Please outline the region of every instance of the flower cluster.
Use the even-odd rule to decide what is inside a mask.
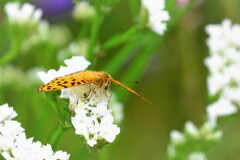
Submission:
[[[210,74],[208,78],[208,87],[209,93],[211,97],[215,97],[215,99],[218,99],[208,106],[207,110],[211,123],[214,125],[218,116],[222,116],[231,114],[236,112],[238,107],[240,107],[240,37],[237,35],[240,35],[240,25],[232,25],[230,20],[226,19],[222,23],[221,25],[208,25],[206,28],[206,32],[208,33],[209,37],[207,41],[208,46],[210,51],[210,55],[205,61],[206,66],[209,70]]]
[[[28,160],[32,159],[39,160],[65,160],[69,159],[70,155],[69,155],[65,152],[61,151],[61,150],[54,153],[50,145],[44,145],[43,146],[41,142],[33,142],[33,138],[31,138],[27,139],[24,130],[19,122],[13,120],[11,120],[17,116],[17,114],[13,109],[13,108],[8,106],[8,104],[3,104],[5,105],[0,106],[0,153],[5,159],[10,160],[16,160],[14,159],[23,160]]]
[[[92,147],[98,143],[99,142],[100,143],[106,141],[111,143],[120,132],[119,126],[118,128],[117,125],[113,124],[114,120],[110,110],[107,108],[110,95],[108,95],[103,87],[100,87],[96,92],[92,93],[91,97],[88,102],[83,103],[85,102],[79,101],[79,102],[77,107],[75,107],[75,111],[76,115],[72,118],[72,123],[76,130],[75,129],[75,134],[84,136],[87,141],[88,145]]]
[[[10,23],[17,24],[24,24],[33,25],[37,24],[40,20],[42,15],[42,10],[38,9],[36,9],[33,5],[29,3],[25,3],[21,6],[20,7],[20,3],[16,2],[8,2],[5,6],[5,11],[7,16]]]
[[[163,34],[166,30],[167,29],[166,24],[166,20],[167,22],[170,18],[168,11],[164,10],[165,6],[165,0],[141,0],[141,2],[144,8],[146,8],[146,9],[148,13],[148,27],[154,32],[160,35],[164,35]]]
[[[117,125],[113,124],[114,122],[114,118],[110,109],[108,109],[108,106],[111,96],[108,90],[105,89],[104,86],[97,86],[93,83],[91,84],[83,85],[75,87],[63,89],[62,88],[60,98],[69,98],[69,109],[74,111],[75,115],[71,119],[73,125],[75,129],[75,134],[83,136],[86,140],[88,145],[92,147],[99,143],[103,142],[113,142],[116,136],[120,133],[120,129]],[[72,58],[64,61],[67,66],[65,67],[62,66],[58,71],[54,70],[51,70],[46,73],[44,72],[39,72],[38,75],[45,84],[54,78],[76,72],[85,70],[90,64],[84,57],[80,56],[76,56]],[[114,108],[114,104],[111,104],[112,108]],[[115,106],[119,107],[119,103]]]
[[[237,35],[240,35],[240,25],[232,25],[230,20],[226,19],[222,23],[221,25],[209,25],[206,27],[206,31],[210,37],[207,40],[207,44],[209,48],[210,52],[210,56],[205,60],[205,64],[209,70],[208,84],[208,88],[209,94],[213,102],[207,106],[207,111],[208,121],[198,130],[191,122],[187,122],[185,126],[185,132],[183,133],[176,131],[172,131],[171,136],[171,143],[168,149],[169,156],[174,159],[174,157],[178,156],[183,154],[187,150],[181,150],[181,148],[186,148],[191,145],[191,154],[189,154],[189,151],[185,154],[183,159],[201,159],[205,160],[206,156],[205,154],[222,136],[222,132],[217,130],[216,129],[216,121],[219,116],[225,116],[237,112],[237,108],[240,107],[240,37]]]
[[[205,159],[206,155],[205,156],[205,151],[212,147],[212,145],[216,143],[222,136],[222,132],[221,131],[217,131],[214,126],[213,126],[209,123],[206,122],[202,127],[198,129],[192,122],[188,121],[185,125],[184,133],[175,130],[171,132],[170,136],[171,140],[171,142],[169,146],[168,147],[168,154],[170,159],[177,159],[175,158],[182,159],[187,159],[191,160],[195,157],[203,157],[199,159]],[[191,146],[191,148],[188,147]]]
[[[23,51],[25,53],[29,51],[30,52],[35,47],[41,47],[42,45],[46,45],[51,46],[54,48],[61,46],[67,42],[69,38],[69,32],[67,28],[59,25],[51,26],[47,20],[43,20],[41,19],[42,15],[42,10],[29,3],[25,3],[21,4],[18,2],[8,2],[4,6],[8,22],[9,22],[10,30],[10,37],[13,42],[17,43],[16,46],[20,46],[19,51]],[[46,52],[49,50],[47,49],[44,51]],[[15,33],[17,33],[17,39]]]
[[[74,7],[73,12],[73,17],[77,20],[92,20],[93,18],[96,14],[96,12],[93,6],[92,6],[86,1],[82,1],[78,2]]]

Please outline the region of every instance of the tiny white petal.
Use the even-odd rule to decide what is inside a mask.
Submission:
[[[53,159],[58,160],[68,160],[70,157],[69,153],[68,155],[67,152],[64,152],[60,150],[60,151],[55,152],[54,157],[53,155]]]
[[[42,10],[38,9],[36,9],[36,7],[29,3],[25,3],[21,6],[20,7],[20,3],[16,2],[8,2],[5,6],[5,11],[7,16],[10,23],[25,24],[29,25],[38,23],[40,21],[42,14]]]
[[[27,22],[30,21],[32,15],[34,11],[35,7],[29,3],[24,3],[22,6],[21,10],[22,10],[21,16],[23,17],[21,17],[23,22]]]
[[[73,17],[78,20],[91,19],[95,16],[96,12],[93,6],[92,6],[86,1],[81,1],[75,5],[73,11]]]
[[[218,101],[212,104],[207,107],[207,112],[211,123],[214,124],[216,123],[216,119],[220,116],[223,116],[232,114],[236,112],[237,112],[237,108],[227,99],[223,98],[220,98]]]
[[[42,81],[45,83],[48,83],[49,82],[53,79],[57,77],[57,74],[56,70],[50,69],[52,70],[50,70],[46,73],[42,71],[38,72],[37,74],[41,80]]]
[[[191,135],[195,137],[199,137],[199,133],[198,129],[191,121],[187,121],[185,124],[185,128],[187,132]]]
[[[187,160],[207,160],[206,155],[202,152],[195,152],[191,153],[188,157]]]
[[[13,109],[12,107],[9,107],[7,103],[0,106],[0,123],[4,120],[10,120],[16,117],[17,115],[17,114]]]
[[[67,66],[69,71],[71,71],[71,73],[77,72],[78,71],[82,71],[86,69],[90,64],[90,62],[86,60],[83,56],[74,56],[70,59],[68,59],[64,61]]]
[[[185,142],[185,138],[181,132],[174,130],[172,131],[171,131],[170,135],[172,143],[175,144],[181,144]]]
[[[37,10],[33,13],[32,17],[32,21],[36,23],[39,22],[43,14],[43,11],[39,9],[35,9]]]
[[[167,22],[170,18],[168,11],[166,11],[164,10],[165,6],[165,0],[141,0],[142,5],[146,8],[149,14],[148,20],[148,24],[149,28],[150,28],[156,33],[160,35],[164,35],[163,34],[166,30],[167,29],[166,24],[166,20]]]

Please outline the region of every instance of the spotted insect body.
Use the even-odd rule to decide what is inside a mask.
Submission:
[[[114,79],[108,74],[104,72],[88,71],[80,71],[74,73],[59,77],[56,78],[45,84],[44,84],[38,88],[37,87],[37,91],[44,92],[50,91],[59,90],[67,88],[76,87],[76,86],[88,84],[93,83],[96,85],[102,86],[104,83],[106,90],[110,84],[113,83],[116,85],[120,86],[131,92],[145,101],[151,104],[152,104],[150,101],[145,98],[135,91],[130,88],[126,86],[120,82]]]

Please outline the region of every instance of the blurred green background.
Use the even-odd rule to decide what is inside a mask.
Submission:
[[[61,138],[57,148],[66,151],[71,154],[70,159],[77,160],[105,159],[108,160],[166,160],[167,146],[169,142],[169,133],[174,129],[181,130],[187,120],[193,121],[197,126],[201,126],[205,118],[205,109],[208,99],[207,95],[206,80],[208,73],[203,63],[204,58],[208,56],[208,49],[205,43],[207,36],[203,28],[209,24],[220,24],[223,19],[227,18],[231,19],[233,23],[240,23],[240,1],[236,0],[203,0],[195,4],[185,13],[181,16],[173,27],[166,34],[156,53],[152,56],[141,79],[137,79],[140,83],[134,89],[152,101],[154,105],[149,105],[130,93],[126,103],[124,111],[125,116],[121,125],[121,132],[113,143],[106,146],[103,150],[96,153],[90,152],[79,144],[79,140],[75,134],[73,129],[67,130]],[[45,144],[53,131],[58,124],[58,115],[51,107],[47,98],[43,93],[39,93],[34,89],[42,83],[36,79],[34,83],[28,84],[29,78],[26,77],[26,71],[34,67],[40,66],[47,69],[53,68],[58,69],[59,63],[53,53],[50,63],[42,63],[41,58],[38,54],[43,54],[40,48],[36,53],[20,55],[10,63],[19,70],[13,69],[18,79],[17,81],[5,78],[8,77],[4,71],[0,71],[0,104],[7,103],[17,111],[18,115],[16,119],[22,123],[22,127],[26,129],[26,133],[28,137],[33,137]],[[208,158],[220,160],[240,160],[239,152],[240,148],[239,140],[240,130],[240,117],[237,113],[230,121],[224,122],[221,126],[224,133],[223,140],[214,148],[209,153]],[[133,24],[134,19],[131,15],[130,2],[126,0],[123,0],[118,2],[108,16],[106,16],[100,32],[100,40],[106,39],[117,33],[123,32]],[[73,21],[70,17],[66,16],[68,11],[64,11],[49,17],[47,15],[44,19],[49,19],[52,24],[57,25],[63,25],[68,28],[72,37],[80,24]],[[6,37],[3,6],[7,1],[0,1],[1,8],[0,13],[0,41],[1,45],[0,56],[4,55],[8,41]],[[106,62],[111,61],[112,56],[118,48],[105,55],[99,57],[95,68],[101,70]],[[121,76],[124,71],[128,69],[126,64],[114,78],[122,80]],[[135,79],[125,79],[127,85],[137,80]]]

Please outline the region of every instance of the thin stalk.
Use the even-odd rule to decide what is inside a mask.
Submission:
[[[105,66],[103,70],[107,72],[112,75],[115,75],[120,69],[123,64],[124,66],[124,62],[128,60],[128,57],[134,53],[134,49],[138,46],[139,42],[138,41],[134,41],[134,42],[128,44],[117,53],[116,54],[106,66]]]
[[[53,149],[54,150],[55,150],[58,143],[64,131],[64,130],[61,125],[58,125],[51,135],[50,140],[49,138],[49,143],[50,143]]]
[[[94,57],[94,53],[97,41],[99,35],[100,27],[104,18],[104,14],[99,10],[101,9],[97,9],[97,13],[93,21],[93,23],[91,29],[89,44],[86,58],[90,61],[92,62]]]
[[[81,27],[81,29],[78,34],[77,39],[80,40],[83,38],[87,37],[87,35],[89,32],[89,25],[92,23],[83,23]]]
[[[15,58],[18,54],[19,47],[18,46],[16,43],[13,43],[9,51],[3,55],[4,56],[0,58],[0,65],[3,65],[9,62]]]
[[[128,40],[132,38],[132,36],[134,36],[137,32],[138,34],[138,29],[135,27],[133,27],[131,28],[124,33],[118,34],[110,38],[102,45],[102,49],[104,50],[106,49],[110,49],[122,44],[123,43],[127,41],[130,41]]]

